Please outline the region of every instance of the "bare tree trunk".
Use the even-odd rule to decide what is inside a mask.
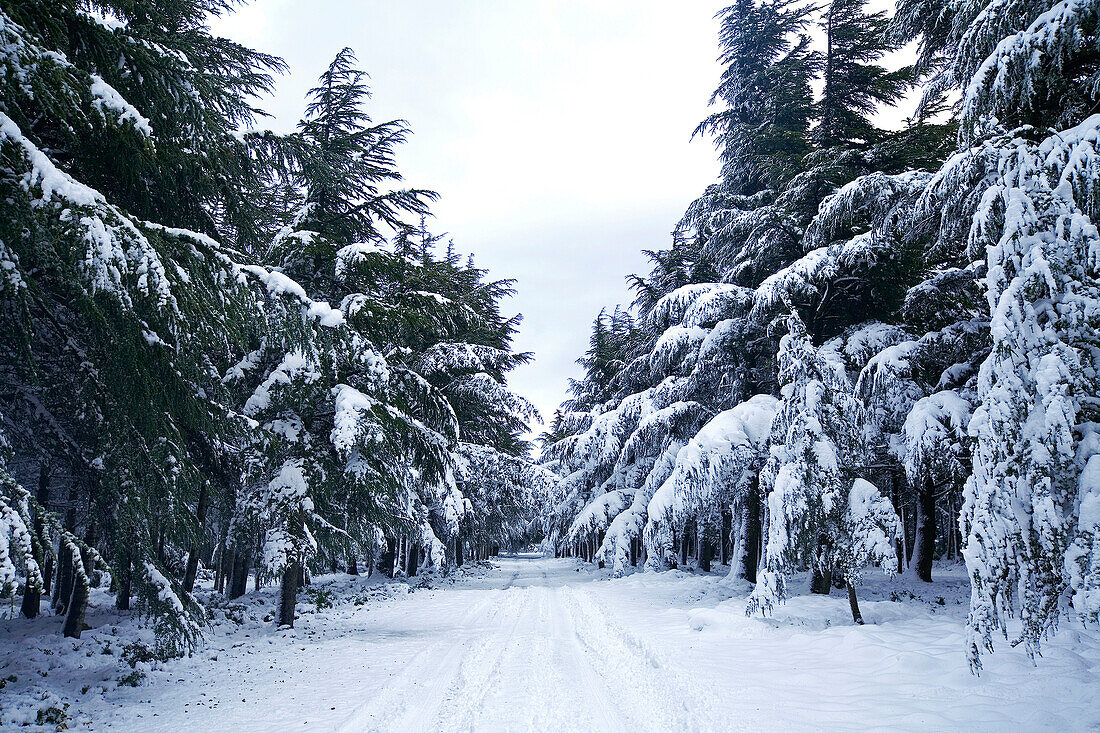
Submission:
[[[129,547],[120,549],[119,557],[120,561],[115,603],[117,610],[130,610],[131,604],[132,580],[132,555]]]
[[[41,611],[41,597],[43,593],[49,594],[52,571],[52,548],[44,546],[45,534],[42,513],[47,508],[49,497],[49,486],[50,470],[48,461],[41,461],[39,467],[39,480],[36,498],[42,509],[35,511],[33,525],[34,535],[32,539],[34,556],[42,575],[42,588],[32,588],[29,579],[25,585],[21,610],[22,615],[27,618],[35,618]]]
[[[228,586],[228,599],[235,599],[244,595],[247,591],[247,583],[250,567],[250,559],[248,553],[242,551],[238,548],[234,548],[232,552],[232,569]]]
[[[927,479],[917,498],[916,507],[916,517],[915,538],[912,557],[910,563],[910,569],[916,572],[917,576],[924,582],[932,582],[932,569],[936,531],[936,524],[935,487]]]
[[[392,538],[386,536],[386,547],[380,559],[379,569],[383,574],[393,578],[396,573],[396,541]]]
[[[87,571],[87,578],[92,587],[98,587],[99,583],[99,576],[94,570],[94,561],[92,555],[94,549],[98,542],[98,536],[97,525],[94,520],[89,519],[87,529],[85,533],[85,541],[86,549],[81,552],[83,566]]]
[[[53,602],[56,613],[60,615],[67,613],[73,586],[73,567],[74,559],[71,551],[63,539],[59,548],[59,568],[57,584],[55,585]]]
[[[732,511],[728,509],[724,509],[721,514],[721,525],[719,547],[719,556],[720,564],[725,565],[731,564],[730,553],[732,545],[733,516]]]
[[[853,618],[853,620],[856,624],[863,625],[864,623],[859,608],[855,589],[851,583],[847,582],[846,584],[848,593],[848,597]]]
[[[899,517],[903,519],[904,516],[902,512],[899,473],[896,471],[890,470],[891,484],[891,501],[894,508]],[[903,572],[905,567],[904,528],[904,522],[902,520],[901,531],[895,541],[895,550],[897,557],[897,571],[899,574]]]
[[[463,550],[463,543],[461,534],[457,534],[455,540],[455,561],[457,567],[461,567],[464,563]]]
[[[43,511],[48,511],[49,500],[50,496],[49,488],[51,476],[51,463],[47,459],[39,465],[39,480],[36,498]],[[43,593],[50,596],[54,570],[54,556],[51,545],[47,544],[42,547],[46,562],[42,568],[43,580]],[[36,529],[39,537],[44,539],[44,528],[41,514],[36,514]]]
[[[761,556],[763,527],[764,521],[761,515],[763,508],[757,491],[752,490],[748,492],[744,518],[746,525],[743,530],[744,536],[744,569],[743,578],[752,583],[756,583]]]
[[[202,543],[208,506],[208,493],[207,484],[204,480],[201,485],[196,510],[197,532],[196,539],[192,541],[188,556],[183,582],[183,589],[189,593],[193,591],[202,547]]]
[[[297,560],[291,560],[284,569],[281,581],[280,605],[277,623],[277,627],[293,627],[295,614],[296,597],[301,574],[301,566]]]
[[[356,557],[353,550],[349,549],[347,553],[347,557],[346,561],[347,565],[347,573],[351,575],[358,576],[360,573],[358,566]]]
[[[814,568],[811,581],[811,592],[815,594],[826,595],[830,594],[832,583],[832,570],[826,570],[823,571],[817,568]]]
[[[419,547],[417,543],[410,543],[408,558],[408,565],[406,569],[406,574],[411,577],[416,575],[418,570],[419,556]]]
[[[85,625],[85,616],[89,595],[89,578],[85,566],[79,557],[79,553],[74,553],[70,550],[69,555],[72,559],[72,566],[71,575],[73,576],[71,597],[68,605],[66,619],[63,628],[63,636],[70,638],[80,638]]]

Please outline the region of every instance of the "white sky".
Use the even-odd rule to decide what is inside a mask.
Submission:
[[[510,385],[533,401],[548,419],[565,395],[566,380],[580,371],[572,362],[586,349],[590,323],[601,307],[632,299],[623,279],[631,272],[649,271],[641,250],[663,248],[684,209],[717,175],[716,157],[708,139],[688,142],[719,76],[715,13],[727,3],[711,0],[537,0],[256,0],[214,26],[216,32],[287,60],[291,71],[262,106],[274,116],[270,127],[289,131],[302,113],[305,93],[340,48],[351,45],[370,77],[374,96],[370,110],[375,122],[404,117],[414,132],[397,157],[408,184],[440,192],[431,229],[452,234],[459,252],[468,252],[496,278],[516,278],[518,294],[505,308],[524,315],[517,348],[535,352],[535,362],[514,372]]]

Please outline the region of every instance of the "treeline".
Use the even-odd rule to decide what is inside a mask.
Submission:
[[[786,0],[740,0],[720,13],[721,83],[698,133],[713,136],[721,161],[721,177],[690,205],[666,250],[650,253],[651,273],[632,277],[635,304],[597,317],[583,368],[544,438],[544,464],[564,478],[543,508],[542,528],[558,551],[605,563],[619,573],[640,562],[653,569],[729,561],[731,575],[753,583],[748,612],[765,612],[788,596],[787,582],[794,571],[812,570],[814,592],[847,587],[855,620],[860,620],[855,590],[866,565],[932,580],[934,558],[965,559],[973,588],[967,645],[973,670],[1012,616],[1022,621],[1012,639],[1034,657],[1060,617],[1096,622],[1100,613],[1100,335],[1100,156],[1100,2],[901,0],[892,14],[868,13],[861,0],[838,0],[822,5]],[[900,130],[879,128],[875,114],[898,107],[909,94],[920,102]],[[889,54],[907,45],[917,52],[912,66],[887,69]]]
[[[296,592],[313,571],[380,569],[394,574],[447,569],[520,536],[551,476],[527,460],[526,424],[536,411],[506,386],[507,373],[532,357],[512,348],[519,317],[501,312],[513,282],[493,279],[425,225],[434,192],[403,187],[395,153],[410,131],[403,121],[374,123],[366,111],[369,89],[350,49],[341,51],[310,92],[304,117],[292,134],[258,131],[257,97],[272,90],[283,61],[210,34],[207,22],[237,4],[231,0],[111,2],[0,0],[0,407],[0,594],[19,596],[22,615],[36,617],[46,602],[62,617],[65,636],[80,637],[91,587],[108,584],[119,609],[135,607],[154,621],[161,654],[187,653],[202,634],[205,614],[193,595],[200,568],[213,570],[215,588],[232,598],[245,592],[248,580],[282,583],[278,624],[293,625]]]

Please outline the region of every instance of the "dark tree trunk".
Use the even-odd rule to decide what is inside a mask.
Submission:
[[[357,559],[353,551],[349,549],[347,553],[347,573],[351,575],[357,576],[360,574],[357,562]]]
[[[417,573],[419,561],[419,545],[416,543],[410,543],[408,555],[408,564],[406,570],[406,574],[411,577],[416,575]]]
[[[85,542],[86,548],[81,553],[82,563],[89,581],[93,587],[98,587],[99,583],[99,576],[95,569],[94,561],[92,553],[98,541],[97,524],[93,521],[89,521],[85,536]]]
[[[41,508],[34,511],[33,530],[35,535],[32,539],[34,556],[42,575],[42,588],[32,588],[28,579],[24,589],[21,613],[25,618],[35,618],[41,611],[41,595],[50,593],[53,555],[52,549],[44,544],[45,534],[42,513],[48,507],[50,470],[48,461],[41,461],[39,468],[39,478],[36,498]]]
[[[457,567],[462,567],[464,562],[463,551],[463,541],[460,534],[455,537],[455,561]]]
[[[31,588],[29,577],[24,587],[23,596],[20,611],[25,618],[32,619],[40,613],[41,593],[38,588]]]
[[[632,538],[630,542],[630,563],[632,567],[636,567],[638,558],[638,551],[637,547],[638,543],[638,538]]]
[[[688,525],[686,523],[682,532],[681,542],[680,563],[682,567],[686,569],[689,557],[689,536],[690,534]]]
[[[117,586],[115,603],[117,610],[130,610],[131,604],[132,580],[132,556],[129,548],[123,548],[119,555],[119,576],[117,579]]]
[[[48,596],[50,595],[54,571],[54,555],[50,546],[44,547],[45,561],[42,569],[43,579],[43,593]]]
[[[721,520],[721,527],[719,547],[720,557],[720,563],[724,565],[731,565],[730,554],[730,549],[732,545],[732,524],[733,516],[731,511],[727,509],[722,511]]]
[[[291,561],[284,569],[281,584],[280,606],[277,623],[277,627],[293,627],[295,614],[296,596],[301,574],[300,564],[296,561]]]
[[[215,569],[214,588],[214,592],[222,593],[224,589],[224,583],[226,572],[225,553],[221,540],[215,550],[212,563]]]
[[[29,573],[24,588],[20,612],[25,618],[34,619],[40,612],[43,588],[32,586]],[[42,522],[37,511],[34,520],[34,535],[31,540],[34,558],[41,572],[44,565],[44,556],[46,552],[40,541],[43,537]]]
[[[247,583],[250,567],[250,560],[248,554],[237,549],[232,550],[232,570],[229,585],[228,599],[235,599],[244,595],[247,591]]]
[[[760,547],[762,536],[761,504],[759,495],[757,491],[748,491],[745,520],[747,524],[745,529],[744,566],[744,578],[751,583],[756,583],[760,556]]]
[[[85,616],[89,595],[89,580],[86,566],[82,565],[78,573],[75,568],[71,571],[73,577],[72,586],[72,592],[63,629],[63,635],[66,637],[79,639],[85,627]]]
[[[891,500],[896,513],[897,513],[900,519],[904,517],[901,502],[900,480],[898,471],[891,471]],[[897,559],[897,571],[899,574],[903,572],[905,567],[904,522],[903,520],[901,526],[901,531],[895,541],[895,548]]]
[[[379,563],[379,570],[382,574],[390,577],[394,577],[396,568],[396,544],[393,538],[386,537],[386,548],[381,557]]]
[[[70,598],[72,593],[73,560],[72,553],[63,541],[59,549],[59,568],[58,579],[54,589],[54,597],[53,601],[55,610],[58,615],[67,613]]]
[[[48,510],[50,495],[49,488],[51,476],[51,466],[49,461],[41,461],[39,468],[39,477],[36,498],[43,512]],[[45,560],[42,570],[43,578],[43,593],[48,596],[51,591],[51,583],[53,578],[54,562],[52,547],[47,544],[41,547]],[[40,513],[35,514],[35,527],[37,535],[42,541],[45,537],[43,520]]]
[[[698,544],[699,548],[698,552],[699,554],[698,561],[700,569],[706,572],[711,570],[712,547],[710,543],[706,540],[702,531],[700,531]]]
[[[62,539],[59,543],[58,562],[58,576],[54,591],[52,602],[56,613],[60,615],[66,613],[72,590],[72,569],[73,558],[65,542]],[[75,510],[71,507],[67,512],[64,528],[72,533],[75,526]]]
[[[930,481],[926,481],[920,492],[916,505],[916,527],[913,551],[910,567],[914,569],[921,580],[925,582],[932,582],[932,569],[936,532],[936,513],[935,488]]]
[[[811,583],[811,592],[815,594],[826,595],[830,594],[832,583],[832,570],[827,570],[823,571],[814,567]]]
[[[853,616],[853,620],[856,624],[863,625],[864,623],[860,611],[855,590],[851,583],[846,583],[851,611]]]
[[[206,481],[201,484],[196,511],[196,518],[197,526],[196,539],[192,542],[189,552],[183,582],[183,589],[189,593],[193,591],[202,547],[202,540],[205,530],[205,523],[208,506],[208,493]]]

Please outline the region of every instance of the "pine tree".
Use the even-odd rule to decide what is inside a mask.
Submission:
[[[772,429],[771,456],[760,477],[767,497],[767,520],[764,565],[745,611],[766,613],[787,598],[786,579],[794,568],[804,563],[815,572],[815,591],[828,593],[834,569],[840,571],[848,585],[854,621],[862,623],[853,588],[859,581],[862,567],[870,562],[881,563],[885,572],[893,573],[897,563],[892,542],[899,522],[892,507],[869,482],[854,476],[860,460],[860,410],[843,373],[829,367],[813,346],[798,315],[788,316],[788,333],[781,341],[779,360],[782,401]]]
[[[822,22],[826,43],[822,61],[823,92],[816,106],[817,125],[812,133],[817,146],[825,149],[841,146],[869,145],[881,139],[883,134],[870,120],[872,114],[882,105],[893,105],[905,91],[911,75],[907,68],[893,73],[875,63],[894,48],[888,43],[885,34],[887,20],[885,12],[865,14],[863,0],[833,0],[825,11]]]
[[[767,188],[778,188],[792,177],[805,153],[809,152],[807,134],[812,113],[810,79],[819,60],[817,54],[809,50],[810,40],[805,32],[810,22],[810,6],[789,0],[741,0],[720,12],[720,62],[725,66],[720,84],[712,96],[711,105],[721,102],[724,108],[705,119],[696,129],[696,134],[713,134],[720,155],[724,193],[735,195],[751,195]]]
[[[2,5],[6,44],[1,141],[7,209],[1,234],[4,266],[2,322],[6,338],[0,357],[12,380],[4,385],[5,427],[16,453],[42,465],[50,457],[43,498],[53,476],[68,479],[70,513],[60,521],[46,507],[34,507],[39,545],[45,553],[55,539],[59,544],[57,598],[68,613],[64,633],[79,636],[95,566],[111,565],[112,576],[136,587],[142,606],[154,615],[163,653],[186,651],[197,637],[200,614],[181,584],[165,572],[165,542],[187,546],[203,534],[195,509],[204,475],[233,442],[241,423],[226,415],[216,374],[232,360],[233,342],[247,331],[250,297],[227,250],[210,237],[176,228],[187,225],[212,234],[245,216],[231,201],[254,172],[248,143],[231,134],[254,115],[248,98],[268,88],[279,61],[212,37],[205,26],[212,5],[186,2],[148,9],[109,5],[96,8],[124,21],[109,24],[77,3]],[[89,510],[78,527],[76,507]]]

